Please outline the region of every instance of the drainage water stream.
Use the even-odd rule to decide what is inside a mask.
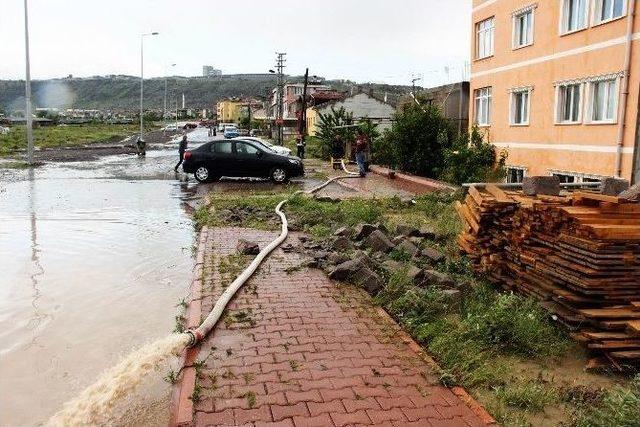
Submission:
[[[93,162],[46,165],[33,171],[20,171],[0,178],[0,426],[36,425],[45,421],[67,401],[94,381],[98,374],[113,365],[124,355],[145,343],[167,335],[174,327],[175,306],[187,293],[193,261],[194,232],[189,209],[199,198],[197,184],[178,181],[172,170],[176,157],[175,150],[149,151],[146,159],[123,156],[109,157]],[[162,381],[160,372],[133,406],[122,408],[136,423],[166,425],[169,385]]]

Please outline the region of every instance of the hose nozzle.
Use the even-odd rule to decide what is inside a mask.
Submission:
[[[189,340],[187,344],[187,348],[191,348],[198,344],[198,343],[202,338],[200,333],[196,330],[188,330],[184,332],[189,336]]]

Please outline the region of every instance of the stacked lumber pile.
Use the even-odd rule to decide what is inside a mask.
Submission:
[[[594,193],[578,192],[562,196],[525,196],[519,192],[502,190],[494,186],[488,185],[482,188],[473,186],[464,202],[455,206],[466,227],[457,240],[460,246],[474,262],[475,268],[503,287],[539,299],[542,305],[571,330],[574,338],[582,342],[600,357],[590,362],[594,366],[604,361],[619,368],[630,365],[640,365],[640,203]]]

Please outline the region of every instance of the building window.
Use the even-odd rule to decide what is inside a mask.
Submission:
[[[582,84],[577,83],[575,84],[571,84],[561,85],[557,87],[557,100],[556,107],[557,112],[556,123],[579,123],[581,120],[581,112]]]
[[[486,87],[475,90],[475,123],[481,126],[486,126],[490,125],[491,115],[491,109],[492,87]]]
[[[576,181],[576,176],[567,174],[563,174],[553,173],[552,176],[558,177],[560,181],[560,183],[575,183]]]
[[[626,0],[595,0],[594,19],[593,21],[595,25],[613,20],[621,17],[626,14]]]
[[[507,174],[506,179],[507,183],[522,183],[526,174],[526,168],[507,166]]]
[[[580,30],[586,28],[587,26],[588,0],[563,0],[562,4],[561,25],[561,33],[568,33]]]
[[[615,122],[617,106],[617,80],[615,79],[609,80],[597,81],[590,83],[590,89],[589,93],[590,97],[589,118],[591,122]]]
[[[511,94],[511,108],[510,119],[511,125],[528,125],[529,123],[530,102],[531,94],[531,89],[521,89],[519,90],[514,90]]]
[[[495,21],[493,17],[492,17],[476,24],[476,59],[482,59],[493,55],[494,51],[494,39]]]
[[[533,42],[534,14],[533,7],[527,10],[514,15],[513,30],[513,49],[531,45]]]

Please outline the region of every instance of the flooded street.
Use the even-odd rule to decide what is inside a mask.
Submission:
[[[186,296],[192,268],[192,250],[195,235],[190,213],[199,198],[195,181],[183,182],[172,172],[177,155],[174,150],[149,151],[146,160],[131,156],[110,156],[97,161],[47,165],[31,171],[14,171],[0,176],[0,370],[0,426],[36,425],[44,421],[123,355],[147,342],[164,336],[174,329],[176,305]],[[135,403],[147,408],[156,405],[161,413],[170,387],[159,379],[149,386],[145,398],[149,401]],[[159,424],[166,425],[166,418]]]

